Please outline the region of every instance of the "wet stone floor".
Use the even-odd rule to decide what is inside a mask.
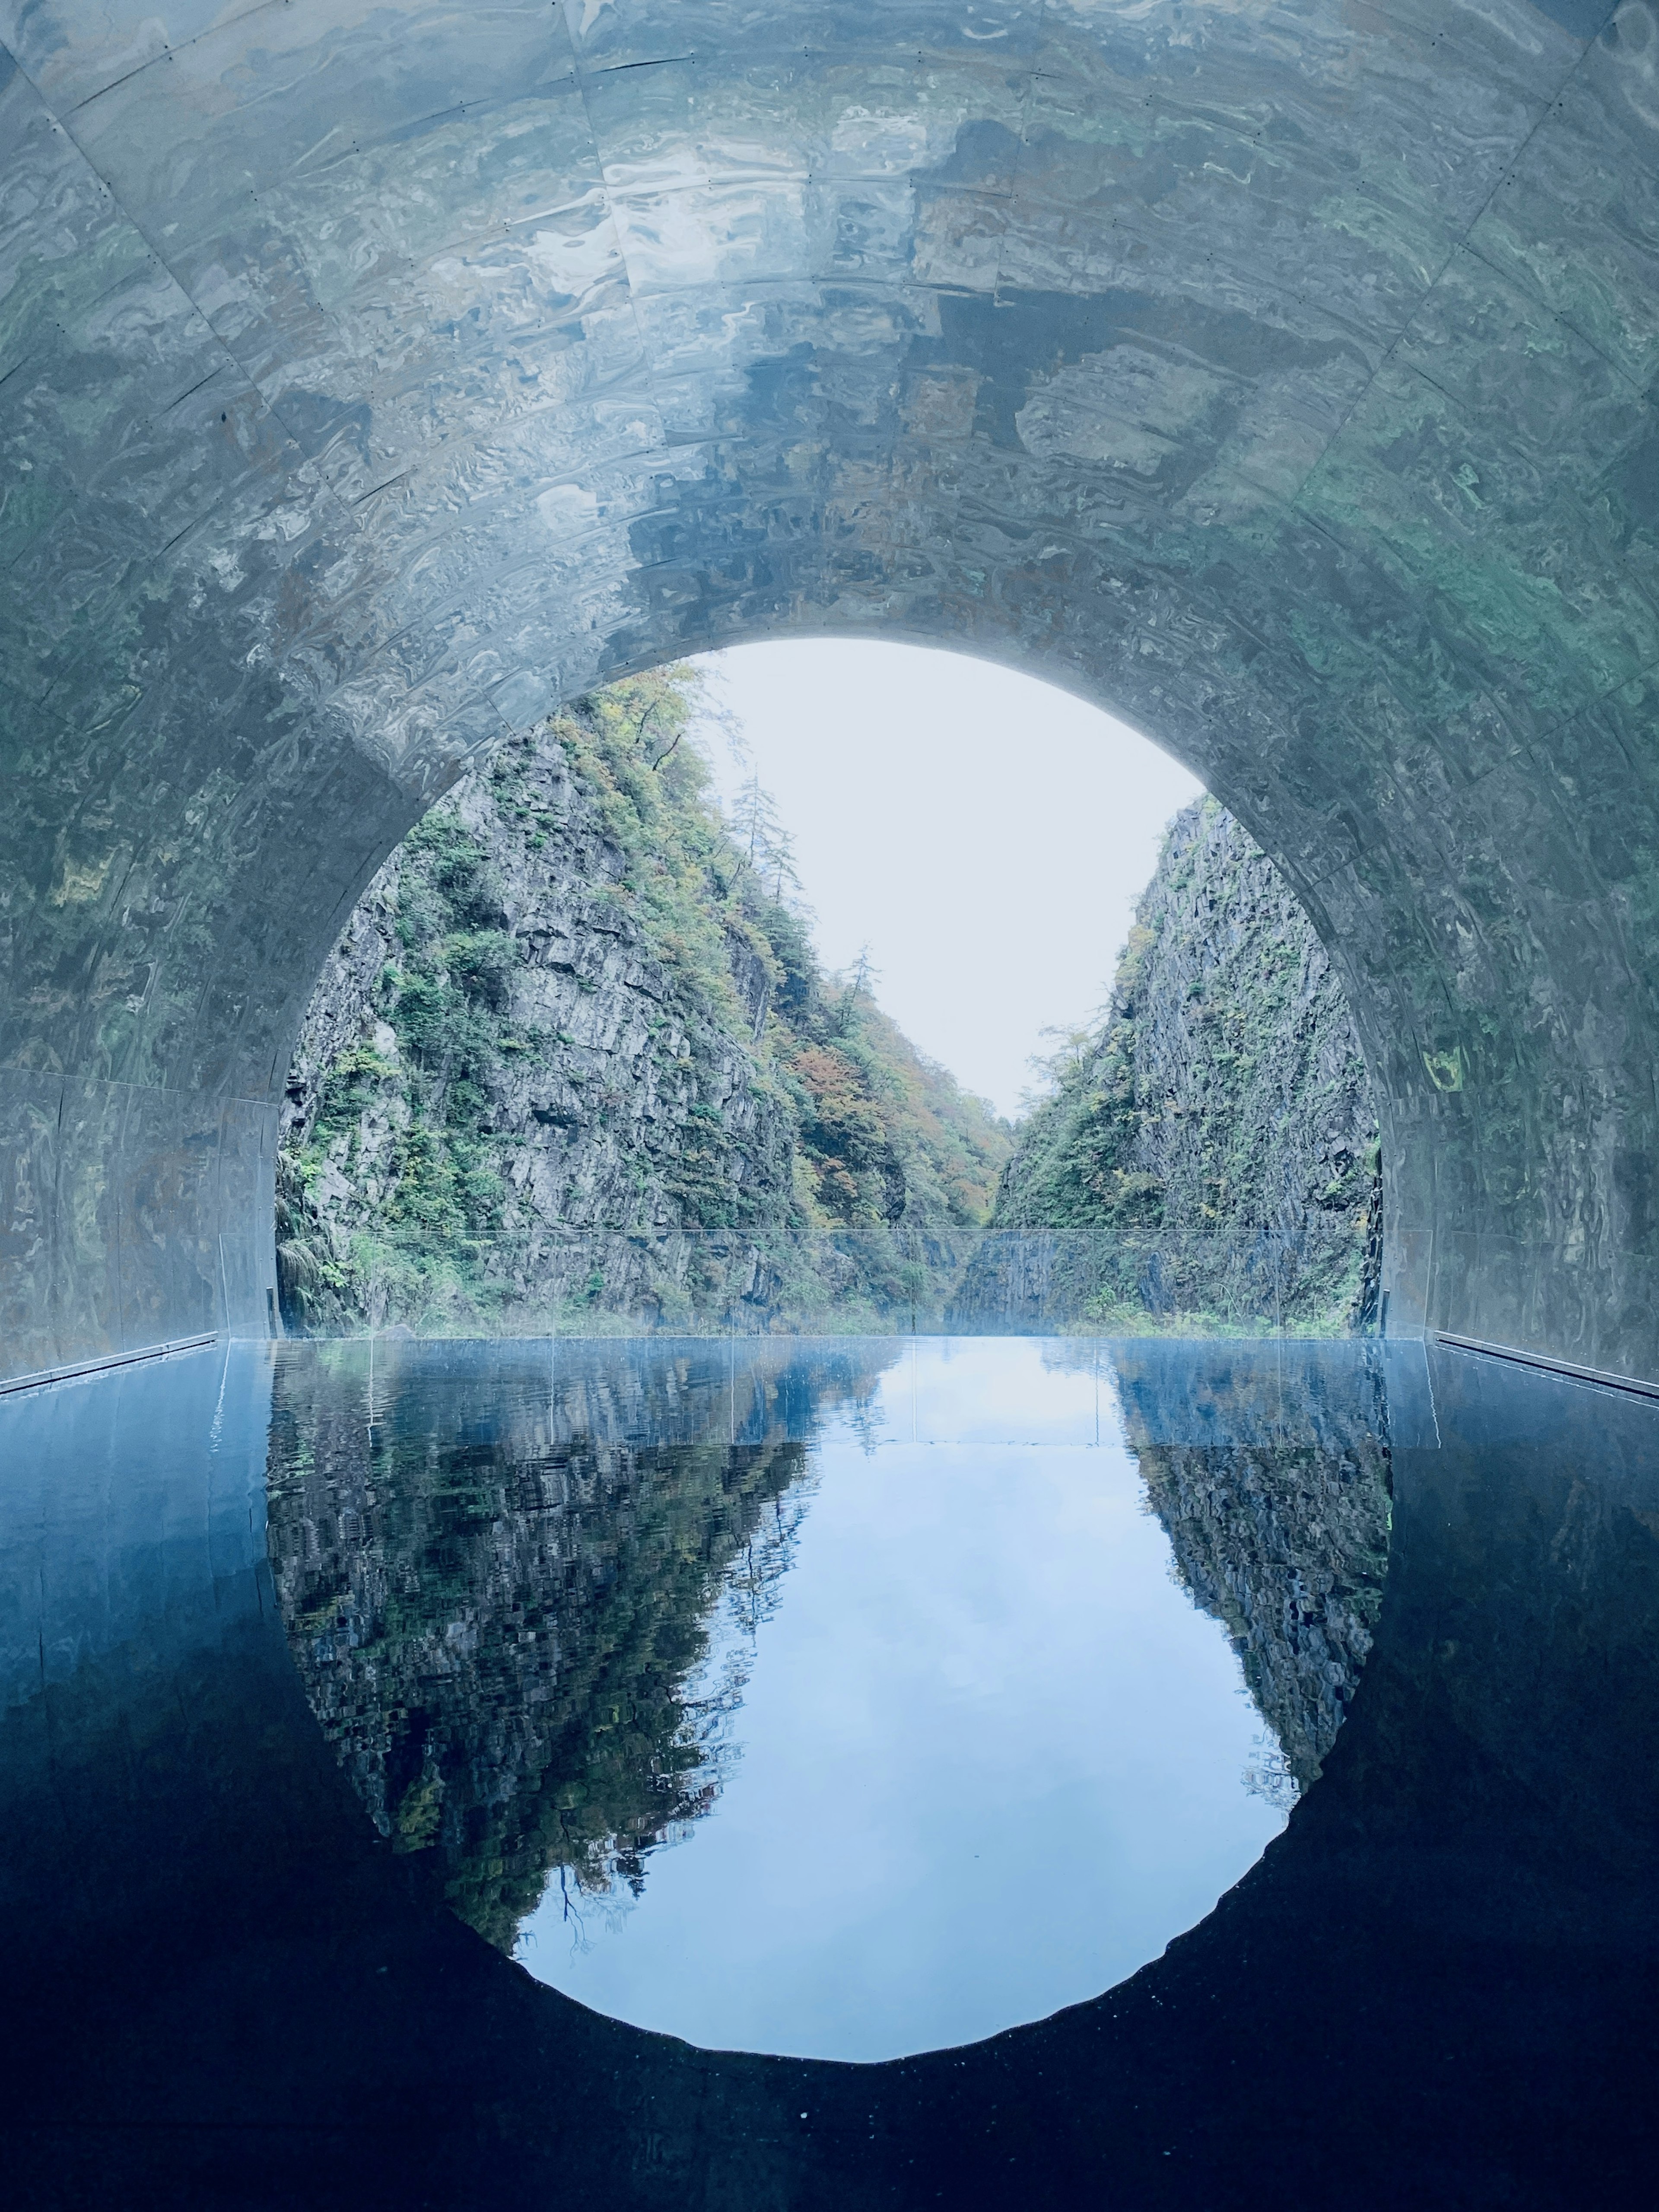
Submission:
[[[640,1340],[228,1345],[0,1401],[0,1603],[11,2051],[0,2105],[21,2203],[543,2203],[556,2181],[619,2204],[769,2208],[1079,2201],[1243,2206],[1275,2200],[1273,2147],[1296,2135],[1299,2172],[1438,2204],[1611,2202],[1649,2156],[1659,1827],[1659,1407],[1488,1359],[1421,1346],[981,1339]]]

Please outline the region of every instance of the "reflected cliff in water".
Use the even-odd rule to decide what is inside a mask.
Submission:
[[[1273,1734],[1255,1778],[1263,1793],[1288,1806],[1318,1778],[1357,1689],[1382,1606],[1392,1512],[1387,1396],[1381,1347],[1369,1345],[1219,1348],[1200,1370],[1178,1346],[1139,1344],[1113,1347],[1111,1358],[1127,1431],[1153,1510],[1170,1535],[1182,1582],[1195,1602],[1225,1626],[1253,1699]]]
[[[553,1876],[589,1893],[641,1886],[648,1854],[708,1811],[720,1789],[726,1724],[741,1693],[743,1638],[726,1639],[726,1664],[709,1680],[702,1665],[721,1606],[750,1631],[775,1601],[810,1490],[806,1440],[824,1408],[860,1407],[898,1348],[849,1342],[805,1358],[786,1345],[331,1345],[286,1354],[276,1366],[268,1484],[269,1544],[279,1605],[309,1702],[368,1813],[396,1850],[438,1853],[450,1902],[461,1917],[505,1950]]]
[[[1281,1454],[1388,1449],[1394,1489],[1388,1582],[1372,1649],[1325,1770],[1271,1847],[1192,1931],[1111,1991],[1011,2033],[890,2066],[829,2065],[703,2051],[622,2026],[538,1982],[441,1905],[441,1848],[398,1852],[378,1832],[317,1723],[273,1598],[264,1500],[274,1375],[269,1346],[233,1343],[0,1401],[0,1883],[7,1937],[1,2109],[11,2202],[71,2212],[137,2206],[545,2205],[562,2193],[637,2212],[696,2203],[757,2212],[1097,2203],[1249,2212],[1283,2203],[1287,2144],[1303,2190],[1338,2202],[1559,2207],[1645,2202],[1652,2189],[1659,1923],[1659,1406],[1449,1347],[1383,1345],[1387,1428],[1366,1408],[1367,1370],[1342,1347],[1103,1347],[1102,1437],[1116,1418],[1138,1453]],[[655,1442],[630,1424],[649,1395],[598,1376],[583,1418],[539,1438],[644,1449],[799,1441],[784,1375],[753,1382],[708,1346],[708,1366],[659,1393],[672,1425]],[[1030,1898],[1071,1881],[1062,1909],[1102,1879],[1065,1807],[1015,1793],[1021,1849],[974,1866],[988,1796],[962,1790],[929,1801],[925,1883],[961,1844],[966,1893],[1024,1938]],[[430,1454],[410,1425],[400,1481],[500,1432],[534,1449],[548,1405],[544,1347],[477,1346],[426,1383]],[[281,1508],[283,1573],[318,1575],[332,1499],[303,1455],[347,1448],[307,1425],[301,1346],[276,1394],[284,1482],[321,1487],[317,1553],[291,1495]],[[750,1732],[769,1678],[769,1646],[799,1614],[837,1490],[826,1468],[743,1708]],[[690,1844],[651,1865],[636,1929],[717,1839],[749,1778],[747,1758]],[[1271,1645],[1302,1522],[1234,1593]],[[907,1360],[882,1376],[901,1445],[854,1462],[874,1479],[930,1432],[925,1346],[915,1417],[903,1419]],[[1087,1361],[1048,1402],[1094,1467],[1092,1348],[1064,1348]],[[1185,1553],[1236,1565],[1237,1510],[1219,1510]],[[1029,1495],[988,1462],[981,1492],[1017,1530]],[[825,1847],[859,1861],[858,1797],[842,1790]],[[1132,1474],[1121,1519],[1170,1552]],[[1011,1432],[958,1398],[957,1437]],[[348,1525],[343,1552],[395,1583],[396,1545],[375,1565]],[[336,1376],[367,1423],[367,1366]],[[386,1511],[374,1458],[355,1510]],[[963,1650],[983,1627],[958,1608]],[[1073,1614],[1050,1606],[1031,1640]]]
[[[750,1340],[720,1343],[333,1344],[288,1351],[276,1363],[268,1481],[269,1549],[283,1620],[309,1702],[361,1801],[395,1851],[433,1853],[455,1911],[505,1951],[553,1881],[572,1896],[641,1890],[651,1855],[710,1812],[720,1791],[757,1627],[778,1604],[816,1480],[813,1438],[832,1411],[844,1429],[876,1418],[881,1376],[907,1355],[898,1340]],[[1389,1524],[1387,1426],[1379,1358],[1362,1347],[1322,1347],[1286,1378],[1285,1347],[1241,1345],[1196,1368],[1179,1346],[1045,1346],[1042,1365],[1059,1375],[1094,1367],[1121,1403],[1124,1433],[1187,1593],[1225,1628],[1267,1729],[1249,1782],[1283,1812],[1316,1777],[1354,1692],[1380,1604]],[[978,1371],[967,1346],[952,1387],[969,1389]]]

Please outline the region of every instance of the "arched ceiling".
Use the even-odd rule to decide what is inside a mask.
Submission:
[[[272,1106],[310,981],[367,873],[477,749],[623,669],[751,635],[834,627],[915,635],[1021,663],[1108,704],[1188,760],[1285,866],[1346,974],[1385,1103],[1395,1320],[1654,1371],[1656,670],[1659,670],[1659,20],[1650,0],[585,0],[508,6],[269,0],[213,8],[0,0],[0,520],[4,917],[5,1312],[18,1368],[264,1316]]]

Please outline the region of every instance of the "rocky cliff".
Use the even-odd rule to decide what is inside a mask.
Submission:
[[[831,1312],[838,1325],[876,1322],[915,1292],[915,1260],[948,1274],[962,1234],[983,1219],[1011,1140],[1004,1125],[915,1051],[857,985],[824,977],[765,841],[732,836],[708,796],[706,768],[690,740],[696,678],[672,669],[613,686],[501,751],[424,819],[367,890],[318,984],[293,1060],[279,1171],[278,1270],[288,1325],[316,1332],[402,1324],[421,1330],[717,1322],[740,1311],[745,1328],[783,1313]]]
[[[1091,1318],[1103,1326],[1266,1327],[1320,1334],[1370,1325],[1380,1265],[1380,1173],[1375,1108],[1345,998],[1309,922],[1276,869],[1218,802],[1205,797],[1172,823],[1098,1027],[1077,1036],[1051,1067],[1054,1090],[1024,1125],[997,1191],[993,1226],[1024,1237],[992,1242],[964,1290],[962,1310]]]

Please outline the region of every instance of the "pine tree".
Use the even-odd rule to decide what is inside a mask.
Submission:
[[[763,886],[769,886],[775,904],[783,905],[786,890],[799,890],[799,878],[795,866],[793,840],[781,822],[773,796],[764,789],[755,772],[741,786],[732,807],[731,823],[732,834],[748,866]]]

